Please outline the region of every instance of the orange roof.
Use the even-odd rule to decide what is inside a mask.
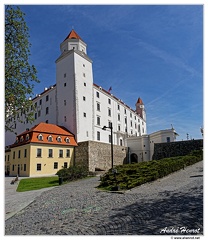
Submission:
[[[144,105],[142,100],[139,96],[137,103],[142,104]]]
[[[73,134],[70,131],[63,127],[53,124],[45,123],[41,122],[30,129],[18,135],[16,139],[17,141],[10,147],[15,147],[21,145],[23,145],[29,143],[52,144],[70,146],[77,146],[77,144]],[[42,140],[39,140],[38,136],[42,134]],[[48,137],[51,136],[53,140],[49,142]],[[61,139],[60,143],[57,139],[57,136],[58,137],[62,138]],[[69,138],[69,142],[67,142],[66,138]]]
[[[82,40],[80,36],[79,36],[73,29],[65,39],[64,41],[67,39],[78,39]]]

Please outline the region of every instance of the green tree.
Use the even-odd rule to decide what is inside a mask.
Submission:
[[[30,45],[29,40],[29,30],[24,19],[25,14],[21,11],[19,7],[11,6],[7,5],[5,8],[5,127],[6,131],[13,131],[15,127],[17,121],[21,122],[20,114],[24,116],[26,120],[32,123],[34,119],[33,114],[34,116],[31,98],[33,94],[34,82],[40,82],[37,78],[37,72],[34,65],[30,65],[29,60],[31,43]],[[12,116],[13,121],[10,120]]]

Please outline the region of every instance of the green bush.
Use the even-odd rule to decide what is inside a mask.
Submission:
[[[89,174],[89,172],[86,167],[78,166],[71,166],[73,167],[65,168],[64,168],[58,171],[56,174],[57,175],[60,177],[62,177],[64,181],[71,181],[84,178],[88,176]]]
[[[167,158],[159,160],[154,160],[146,162],[136,163],[132,164],[128,164],[116,166],[117,172],[116,176],[112,173],[112,169],[110,170],[100,178],[101,182],[98,188],[102,188],[108,190],[110,190],[117,185],[122,189],[129,189],[138,186],[147,182],[153,181],[159,178],[166,176],[171,173],[179,170],[185,167],[193,164],[203,159],[203,154],[202,149],[198,151],[194,151],[189,154],[190,155]]]

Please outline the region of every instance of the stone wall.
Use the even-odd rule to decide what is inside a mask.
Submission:
[[[155,143],[154,146],[154,153],[152,159],[155,160],[156,160],[168,157],[183,156],[188,154],[192,151],[195,150],[199,150],[203,148],[203,140],[201,139],[197,140],[179,141],[167,143]]]
[[[78,165],[87,166],[89,170],[90,171],[94,172],[96,170],[107,170],[111,168],[111,144],[102,143],[93,141],[87,141],[85,142],[80,142],[75,150],[75,165]],[[127,150],[128,149],[123,146],[121,146],[113,145],[113,158],[114,166],[123,164],[126,160],[126,154]]]

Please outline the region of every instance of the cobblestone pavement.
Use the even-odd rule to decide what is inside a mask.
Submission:
[[[122,194],[100,191],[95,188],[99,183],[99,177],[82,180],[59,186],[44,192],[39,196],[28,206],[9,219],[5,223],[5,235],[156,235],[169,234],[174,235],[174,229],[176,234],[193,234],[193,230],[196,234],[203,235],[203,161],[195,164],[157,181],[140,186]]]

